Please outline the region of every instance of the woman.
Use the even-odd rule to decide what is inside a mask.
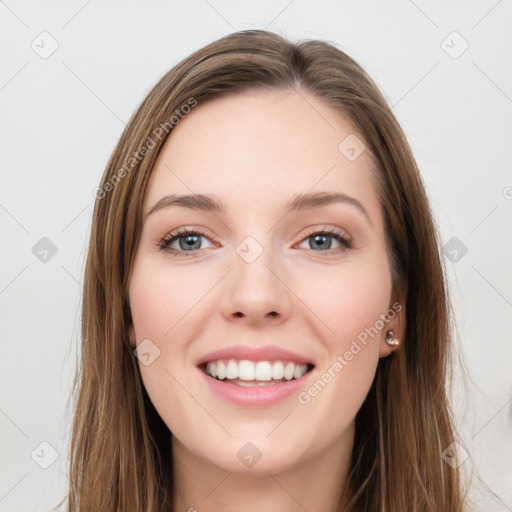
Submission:
[[[169,71],[148,94],[121,136],[98,188],[85,275],[82,320],[82,360],[72,441],[68,511],[141,511],[188,510],[464,511],[458,464],[447,464],[444,455],[456,438],[446,391],[447,370],[451,352],[449,307],[434,222],[416,164],[401,129],[376,86],[359,65],[332,44],[315,40],[294,44],[268,31],[249,30],[231,34],[197,51]]]

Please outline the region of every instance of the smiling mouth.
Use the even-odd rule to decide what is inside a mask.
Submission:
[[[253,387],[270,386],[300,379],[314,368],[314,364],[302,364],[291,361],[280,360],[274,361],[260,361],[225,359],[221,359],[202,364],[198,367],[207,375],[215,380],[235,385],[246,387]]]

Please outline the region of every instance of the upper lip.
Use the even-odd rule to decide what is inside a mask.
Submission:
[[[220,349],[209,353],[198,360],[197,366],[210,362],[222,359],[247,360],[256,361],[290,361],[302,364],[309,364],[314,365],[311,359],[288,350],[276,346],[268,345],[260,347],[243,346],[239,345]]]

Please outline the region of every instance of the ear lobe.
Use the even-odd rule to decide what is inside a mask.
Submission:
[[[386,334],[389,330],[393,330],[395,333],[397,332],[390,328],[388,328],[384,330],[380,344],[379,351],[379,358],[386,357],[390,355],[393,352],[399,349],[399,345],[395,346],[391,346],[385,341],[386,335]],[[397,336],[397,337],[401,343],[402,339]]]
[[[135,331],[133,323],[132,323],[129,330],[129,338],[130,344],[134,347],[136,347],[136,340]]]
[[[386,314],[387,318],[390,319],[382,329],[379,350],[379,357],[388,357],[392,352],[400,349],[400,345],[404,343],[405,323],[404,319],[405,317],[405,307],[404,303],[398,295],[393,295],[393,298]],[[395,346],[391,345],[386,342],[386,336],[389,331],[393,331],[398,340],[399,344]]]

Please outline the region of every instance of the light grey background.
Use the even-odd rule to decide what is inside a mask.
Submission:
[[[447,252],[445,258],[456,314],[461,351],[471,374],[465,401],[459,385],[454,396],[457,420],[466,438],[462,446],[470,457],[461,465],[471,479],[475,510],[512,510],[512,313],[512,236],[511,231],[512,191],[512,60],[511,1],[315,1],[296,0],[235,2],[226,0],[162,1],[31,1],[0,0],[0,39],[1,43],[0,98],[2,115],[0,125],[0,218],[2,234],[0,293],[2,335],[0,421],[2,444],[0,479],[0,511],[49,511],[65,493],[70,419],[66,406],[74,370],[79,333],[81,285],[96,186],[117,140],[130,116],[157,79],[186,55],[225,34],[248,28],[268,28],[293,39],[316,38],[332,41],[361,63],[383,90],[408,137],[423,174]],[[45,236],[56,246],[56,254],[40,252]],[[492,501],[485,484],[498,495]]]

